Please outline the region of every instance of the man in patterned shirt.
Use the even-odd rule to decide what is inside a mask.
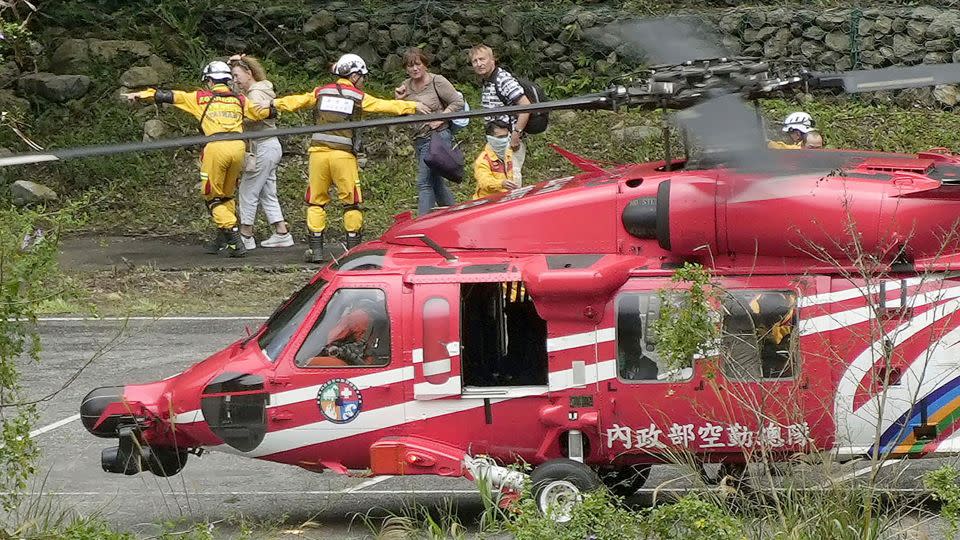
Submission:
[[[480,44],[470,48],[469,54],[472,67],[481,78],[483,85],[481,97],[482,108],[489,109],[506,106],[527,105],[531,103],[517,79],[509,72],[497,66],[493,51],[488,45]],[[484,117],[487,124],[497,120],[509,124],[511,129],[511,137],[510,146],[513,151],[513,169],[514,179],[518,187],[523,184],[521,171],[525,157],[524,131],[530,116],[529,112],[513,115],[495,115]]]

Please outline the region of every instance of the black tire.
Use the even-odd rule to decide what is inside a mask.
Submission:
[[[636,465],[629,465],[619,469],[604,470],[599,472],[600,478],[606,487],[616,496],[625,498],[634,495],[646,483],[653,465],[647,464],[638,464]]]
[[[551,514],[557,522],[564,522],[570,520],[569,509],[578,502],[583,493],[597,490],[602,486],[602,482],[593,469],[582,463],[566,458],[560,458],[548,461],[535,468],[530,477],[534,498],[540,511],[546,516],[550,501],[562,505],[569,505],[564,509],[557,509]]]

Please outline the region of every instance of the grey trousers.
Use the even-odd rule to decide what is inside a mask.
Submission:
[[[256,140],[254,147],[254,154],[256,158],[256,169],[250,172],[244,172],[238,189],[239,195],[239,211],[240,223],[244,225],[253,225],[258,205],[262,208],[267,220],[271,224],[284,221],[277,194],[276,173],[282,154],[282,148],[277,137]]]

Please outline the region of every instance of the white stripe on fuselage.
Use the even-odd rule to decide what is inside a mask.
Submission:
[[[223,444],[209,449],[253,457],[262,457],[303,447],[342,439],[411,422],[431,419],[484,406],[483,400],[460,397],[456,399],[446,399],[427,401],[414,400],[369,411],[360,413],[356,419],[347,424],[335,424],[323,421],[278,431],[268,432],[259,446],[251,452],[241,452]],[[596,372],[601,373],[601,377],[592,377],[588,374],[585,384],[594,384],[616,376],[616,360],[606,360],[598,364]],[[551,376],[563,380],[572,381],[573,375],[570,369],[552,373]],[[491,403],[498,403],[512,399],[523,398],[489,398]],[[566,388],[555,388],[549,391],[561,390]],[[539,394],[547,392],[544,388]]]
[[[555,352],[587,346],[592,346],[597,343],[613,341],[614,337],[614,327],[582,333],[547,339],[547,351]],[[384,386],[414,379],[414,366],[409,366],[349,378],[360,390],[377,386]],[[319,384],[271,394],[269,408],[287,405],[315,399],[322,385]],[[201,410],[192,410],[176,414],[173,421],[178,424],[198,422],[205,420]],[[412,351],[414,364],[423,362],[423,350],[419,348]],[[456,348],[459,353],[459,345],[457,341]]]

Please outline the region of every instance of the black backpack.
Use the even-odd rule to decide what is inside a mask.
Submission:
[[[520,77],[513,76],[523,89],[525,95],[531,103],[539,103],[548,100],[541,86],[530,80]],[[530,134],[540,134],[547,130],[549,120],[548,115],[548,111],[531,112],[525,128],[524,132]],[[508,101],[499,93],[499,88],[495,86],[500,101],[508,106]]]

